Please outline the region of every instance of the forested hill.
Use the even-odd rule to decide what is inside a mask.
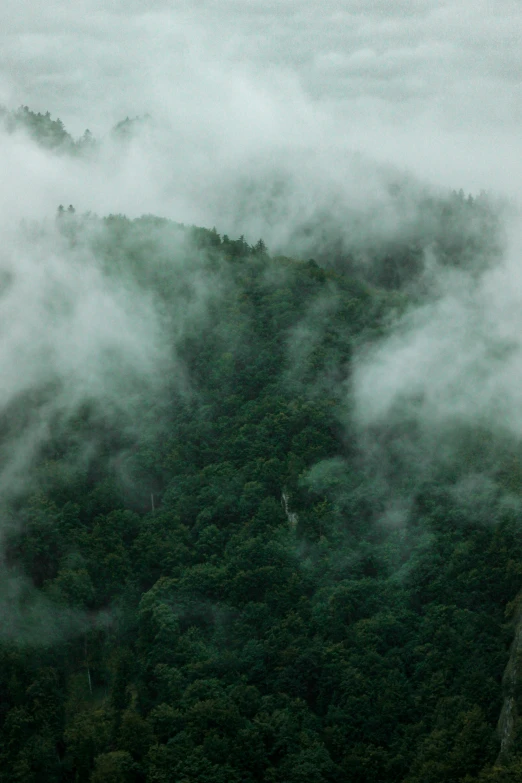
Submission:
[[[302,258],[314,258],[320,266],[365,281],[375,287],[389,289],[415,288],[425,272],[426,252],[440,264],[477,273],[500,256],[504,243],[502,217],[504,205],[500,199],[484,192],[474,195],[423,186],[399,172],[391,178],[383,173],[382,192],[369,199],[362,194],[360,204],[354,199],[345,199],[335,180],[327,180],[323,188],[317,184],[322,172],[313,171],[303,175],[304,182],[295,182],[295,172],[275,172],[270,167],[256,178],[241,170],[230,181],[229,192],[223,190],[222,199],[231,201],[230,210],[240,216],[227,217],[233,225],[242,219],[247,223],[252,214],[261,216],[267,229],[283,224],[285,239],[278,238],[278,252]],[[136,143],[134,155],[147,155],[168,131],[147,114],[123,119],[99,139],[87,128],[79,138],[73,138],[59,118],[21,106],[16,111],[0,106],[0,129],[10,134],[21,134],[57,158],[75,159],[87,165],[96,163],[99,153],[124,155],[129,144]],[[313,208],[298,192],[308,189]],[[248,233],[248,228],[240,223],[238,231]],[[222,178],[229,180],[230,172],[223,170]],[[293,202],[299,204],[302,212],[291,206]],[[305,166],[306,158],[294,164]],[[370,170],[367,177],[375,177],[375,171]]]
[[[49,111],[44,113],[32,111],[28,106],[22,105],[16,110],[9,110],[0,104],[0,124],[9,134],[21,131],[27,133],[33,141],[46,149],[59,153],[77,155],[87,155],[92,152],[98,147],[99,142],[87,128],[82,135],[76,139],[69,133],[60,118],[53,119]],[[144,117],[126,118],[115,125],[111,132],[113,137],[120,141],[130,138],[137,128],[151,119],[146,114]]]
[[[262,239],[254,244],[160,218],[78,215],[71,206],[43,226],[25,226],[24,247],[51,246],[67,260],[67,285],[52,293],[44,307],[60,340],[96,275],[137,313],[155,312],[155,344],[145,344],[137,359],[147,371],[131,377],[112,342],[103,357],[103,382],[95,386],[81,362],[93,362],[87,339],[97,334],[104,300],[85,312],[80,339],[66,350],[80,356],[20,393],[0,415],[3,502],[2,629],[0,639],[0,782],[5,783],[345,783],[469,783],[522,780],[522,756],[516,712],[510,750],[499,760],[498,721],[522,575],[522,452],[516,438],[453,421],[442,449],[433,449],[408,413],[365,429],[357,415],[352,386],[354,367],[371,347],[379,344],[410,305],[426,296],[426,278],[416,267],[396,284],[334,264],[271,255]],[[474,219],[474,203],[457,194],[448,198]],[[23,480],[16,472],[13,454],[28,461]],[[472,254],[464,247],[454,260],[459,270]],[[82,297],[72,300],[73,281],[80,280]],[[73,373],[79,380],[72,393],[63,394]]]

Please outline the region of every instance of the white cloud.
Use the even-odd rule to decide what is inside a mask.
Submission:
[[[180,118],[192,131],[200,125],[207,126],[209,135],[227,132],[234,147],[239,119],[236,110],[221,119],[235,93],[241,96],[241,79],[250,99],[267,98],[289,100],[283,85],[292,84],[291,94],[309,106],[309,113],[327,114],[329,134],[341,145],[344,132],[347,142],[379,157],[378,136],[397,136],[387,152],[394,164],[409,165],[422,176],[444,177],[450,174],[457,152],[452,134],[465,127],[472,147],[482,143],[487,161],[502,165],[502,151],[492,144],[488,149],[488,138],[509,137],[510,146],[517,144],[521,100],[518,82],[522,64],[519,42],[522,23],[522,12],[512,0],[448,3],[331,2],[324,4],[301,2],[183,2],[175,4],[113,1],[103,4],[93,0],[72,4],[63,1],[14,3],[10,0],[0,10],[0,87],[2,99],[12,105],[23,103],[57,114],[79,134],[87,125],[100,134],[123,115],[146,112]],[[447,167],[419,160],[412,149],[427,138],[436,147],[443,143]],[[469,172],[470,187],[482,175],[483,187],[509,185],[501,175],[488,182],[493,166],[488,162],[482,171]],[[258,134],[251,123],[242,131],[253,141],[263,138],[262,110]],[[458,171],[464,180],[466,165]],[[296,114],[303,133],[302,115]],[[213,81],[214,97],[208,94]]]

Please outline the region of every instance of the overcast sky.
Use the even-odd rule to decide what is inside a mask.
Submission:
[[[2,0],[0,11],[0,101],[12,109],[21,104],[59,116],[76,136],[87,127],[101,136],[120,118],[148,112],[175,125],[178,145],[188,145],[201,156],[212,156],[214,148],[230,156],[281,144],[328,150],[359,150],[378,160],[399,164],[432,181],[472,190],[490,188],[517,193],[522,174],[521,93],[522,69],[522,6],[510,0],[322,0],[193,0],[167,3],[162,0]]]

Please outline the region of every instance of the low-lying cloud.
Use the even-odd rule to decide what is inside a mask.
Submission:
[[[424,225],[419,203],[442,188],[486,189],[519,200],[522,169],[520,76],[522,12],[512,0],[491,3],[379,2],[249,2],[206,0],[176,4],[87,0],[77,3],[6,0],[0,12],[0,102],[13,109],[21,104],[60,117],[75,137],[88,126],[100,143],[91,153],[77,156],[42,149],[22,130],[0,133],[0,235],[0,414],[30,390],[53,387],[0,468],[0,493],[21,483],[53,417],[70,418],[86,399],[125,417],[130,401],[121,390],[159,384],[172,357],[165,345],[162,321],[154,300],[125,281],[107,277],[85,243],[74,247],[53,223],[57,206],[73,204],[78,212],[156,214],[256,240],[261,236],[273,252],[315,253],[334,234],[342,251],[360,251],[381,241],[406,240]],[[504,261],[494,268],[449,269],[429,244],[423,249],[425,280],[430,276],[431,296],[410,307],[385,340],[357,355],[354,375],[355,415],[370,464],[383,454],[370,433],[400,421],[416,425],[416,439],[393,445],[406,464],[429,474],[431,445],[456,422],[522,435],[522,377],[520,232],[515,225]],[[147,115],[152,118],[125,141],[110,132],[122,118]],[[201,313],[212,286],[196,273],[196,311]],[[293,340],[305,356],[307,332],[304,327]],[[180,311],[176,329],[183,331],[186,315]]]

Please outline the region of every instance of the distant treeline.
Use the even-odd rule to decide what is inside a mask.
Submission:
[[[32,139],[45,148],[70,154],[86,154],[96,149],[99,142],[89,129],[85,130],[81,137],[75,139],[66,129],[63,123],[59,118],[53,119],[50,112],[41,113],[33,111],[26,106],[21,106],[15,110],[10,110],[0,105],[0,121],[6,130],[10,133],[20,130],[27,132]],[[112,137],[119,140],[129,139],[137,128],[150,121],[148,114],[142,117],[127,118],[115,125],[111,132]]]

